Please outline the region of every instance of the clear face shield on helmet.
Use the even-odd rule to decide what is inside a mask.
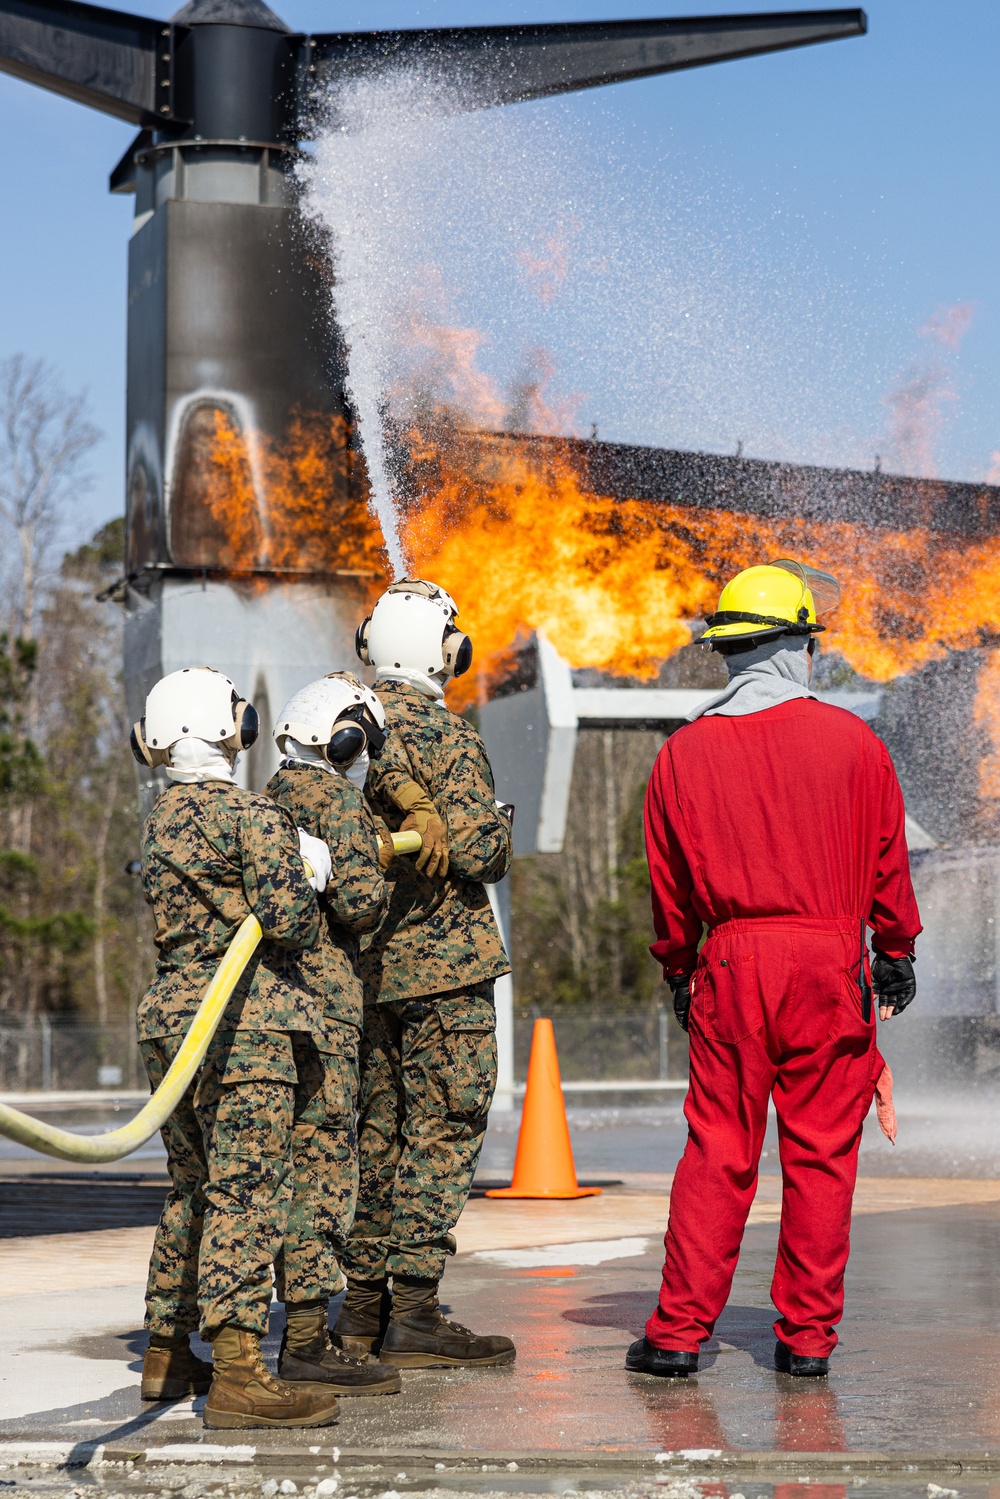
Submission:
[[[811,596],[813,611],[817,618],[833,614],[841,603],[842,591],[836,579],[830,574],[806,564],[790,559],[781,559],[770,564],[792,574],[801,580],[803,591],[803,607],[808,608],[807,593]]]

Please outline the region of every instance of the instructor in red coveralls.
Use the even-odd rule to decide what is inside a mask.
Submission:
[[[824,1376],[840,1319],[861,1128],[885,1065],[876,1045],[872,987],[884,1021],[914,998],[913,943],[921,928],[909,873],[902,794],[886,746],[856,715],[814,699],[808,686],[820,615],[836,607],[841,592],[832,578],[792,561],[745,570],[726,586],[704,637],[726,660],[730,683],[664,745],[652,773],[646,799],[646,836],[657,941],[651,949],[663,967],[679,1022],[690,1034],[690,1084],[685,1107],[690,1135],[672,1189],[659,1305],[626,1357],[627,1370],[680,1377],[697,1371],[699,1350],[726,1304],[755,1187],[770,1097],[777,1115],[784,1198],[772,1295],[777,1310],[775,1368],[791,1375]],[[866,927],[873,929],[873,961],[868,964]]]

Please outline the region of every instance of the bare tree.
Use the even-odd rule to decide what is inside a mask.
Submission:
[[[45,567],[69,506],[90,483],[83,460],[102,435],[86,416],[84,395],[68,395],[55,372],[45,362],[17,354],[0,361],[0,523],[14,536],[17,559],[6,582],[10,598],[10,634],[23,642],[33,641]],[[27,798],[14,814],[11,841],[15,851],[30,853],[33,805]],[[25,718],[29,739],[38,737],[38,703],[33,681]]]
[[[572,966],[580,991],[593,1003],[622,998],[624,962],[622,895],[623,822],[645,785],[662,739],[650,732],[605,731],[598,735],[581,735],[577,745],[566,844],[562,860],[564,900],[562,915]]]
[[[47,572],[38,612],[36,638],[15,655],[0,635],[0,1086],[14,1086],[7,1064],[10,1031],[32,1026],[37,1015],[64,1021],[95,1021],[109,1029],[81,1038],[72,1065],[86,1070],[94,1061],[117,1061],[115,1028],[127,1023],[150,976],[150,919],[137,882],[127,871],[140,845],[139,811],[127,740],[128,725],[121,672],[122,617],[115,607],[98,602],[97,592],[121,574],[124,520],[118,516]],[[37,663],[38,749],[31,748],[22,729],[29,671],[21,662]],[[31,848],[14,847],[15,813],[29,803],[33,809]]]
[[[49,554],[69,505],[85,490],[90,480],[84,469],[84,459],[102,434],[87,418],[84,395],[68,395],[54,371],[45,362],[17,354],[0,361],[0,519],[16,541],[18,563],[13,579],[13,616],[11,633],[27,641],[34,637],[40,583]]]
[[[513,891],[516,986],[521,1000],[533,1003],[583,1002],[597,1007],[645,997],[653,971],[646,957],[650,923],[648,887],[642,850],[641,798],[663,736],[652,732],[604,731],[598,734],[581,734],[577,744],[565,848],[560,856],[542,855],[516,864]]]
[[[116,809],[121,759],[112,756],[94,847],[95,876],[93,896],[94,954],[94,980],[97,1020],[103,1026],[108,1022],[108,999],[106,969],[107,867],[107,846],[113,816]]]

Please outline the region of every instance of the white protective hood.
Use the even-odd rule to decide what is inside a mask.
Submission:
[[[220,743],[213,743],[191,736],[177,739],[170,747],[171,765],[165,768],[167,777],[174,782],[184,784],[195,784],[206,781],[219,781],[235,784],[234,771],[237,755]]]

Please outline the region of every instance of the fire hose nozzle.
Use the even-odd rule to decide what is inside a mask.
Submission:
[[[395,832],[391,834],[394,852],[396,855],[419,852],[422,847],[422,839],[420,833],[415,830],[410,830],[403,832]]]

